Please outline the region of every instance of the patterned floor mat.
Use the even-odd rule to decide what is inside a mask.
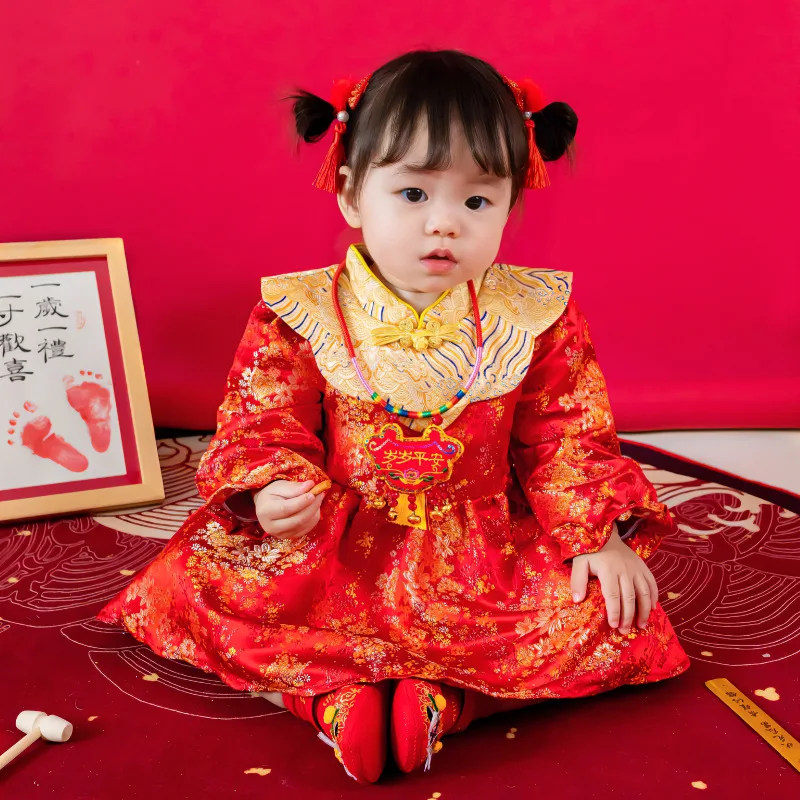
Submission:
[[[127,634],[92,620],[97,609],[158,553],[189,512],[201,504],[194,487],[194,470],[211,436],[186,436],[160,440],[159,450],[168,498],[161,505],[118,513],[0,526],[0,751],[17,740],[13,722],[20,709],[34,708],[61,715],[76,724],[73,740],[64,746],[38,744],[0,773],[0,796],[102,798],[227,796],[254,797],[340,797],[352,794],[425,800],[438,791],[442,800],[477,798],[500,793],[519,796],[680,798],[694,796],[700,783],[725,798],[787,796],[800,789],[800,776],[703,687],[705,679],[725,676],[754,699],[782,725],[800,736],[800,499],[640,445],[623,442],[623,452],[637,459],[679,522],[680,530],[651,560],[665,607],[694,665],[679,679],[663,684],[626,689],[586,700],[551,703],[477,722],[464,734],[447,739],[431,773],[405,776],[389,767],[379,786],[364,789],[351,782],[310,727],[256,696],[233,691],[212,676],[184,664],[159,658]]]

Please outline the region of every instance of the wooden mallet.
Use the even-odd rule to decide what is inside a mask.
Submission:
[[[37,711],[27,710],[21,712],[16,719],[16,727],[26,735],[13,746],[0,756],[0,770],[4,767],[13,759],[41,737],[48,741],[62,743],[68,741],[72,734],[73,725],[58,716],[50,715]]]

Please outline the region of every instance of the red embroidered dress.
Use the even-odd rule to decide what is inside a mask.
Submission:
[[[486,345],[480,375],[468,395],[442,417],[441,429],[464,446],[449,478],[418,495],[413,524],[401,503],[397,520],[389,519],[393,497],[364,444],[393,421],[404,439],[418,437],[431,420],[393,419],[369,399],[349,361],[330,299],[333,267],[262,280],[262,299],[253,311],[230,373],[214,438],[198,469],[197,484],[206,504],[191,515],[162,552],[98,617],[123,627],[161,656],[183,660],[216,674],[235,689],[314,695],[352,683],[419,676],[507,698],[572,697],[677,676],[689,663],[662,608],[655,609],[645,630],[623,635],[609,628],[598,580],[592,579],[586,601],[575,605],[570,592],[570,557],[600,549],[617,521],[622,531],[637,522],[626,543],[646,559],[676,524],[635,461],[621,456],[605,384],[584,318],[571,295],[572,273],[494,264],[476,284]],[[350,247],[338,294],[362,371],[373,388],[395,405],[417,410],[436,408],[454,395],[469,374],[475,357],[475,328],[467,285],[450,290],[420,316],[375,277],[358,247]],[[255,539],[261,528],[234,515],[232,498],[277,479],[331,481],[319,524],[303,540]]]

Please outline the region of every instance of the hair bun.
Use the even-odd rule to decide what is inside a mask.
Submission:
[[[532,115],[535,125],[535,132],[536,144],[544,161],[554,161],[560,159],[565,153],[574,140],[577,130],[578,118],[575,112],[568,104],[554,101]]]
[[[305,90],[298,90],[298,92],[286,99],[293,100],[293,110],[298,135],[306,142],[311,143],[319,141],[326,134],[336,117],[336,111],[331,103]]]

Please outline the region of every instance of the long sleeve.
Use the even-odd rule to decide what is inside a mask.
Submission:
[[[598,363],[586,320],[572,296],[560,318],[538,338],[515,412],[511,450],[514,466],[531,508],[542,528],[558,540],[564,560],[599,550],[609,541],[615,520],[624,536],[636,524],[635,538],[645,554],[653,551],[663,536],[674,530],[674,520],[635,460],[622,456],[603,375]]]
[[[217,415],[217,431],[199,465],[196,481],[201,496],[209,502],[223,503],[237,493],[260,488],[277,479],[297,481],[312,480],[318,482],[327,479],[324,472],[325,450],[320,437],[323,421],[321,400],[325,383],[317,368],[308,342],[293,331],[262,301],[253,310],[228,377],[226,393]]]

